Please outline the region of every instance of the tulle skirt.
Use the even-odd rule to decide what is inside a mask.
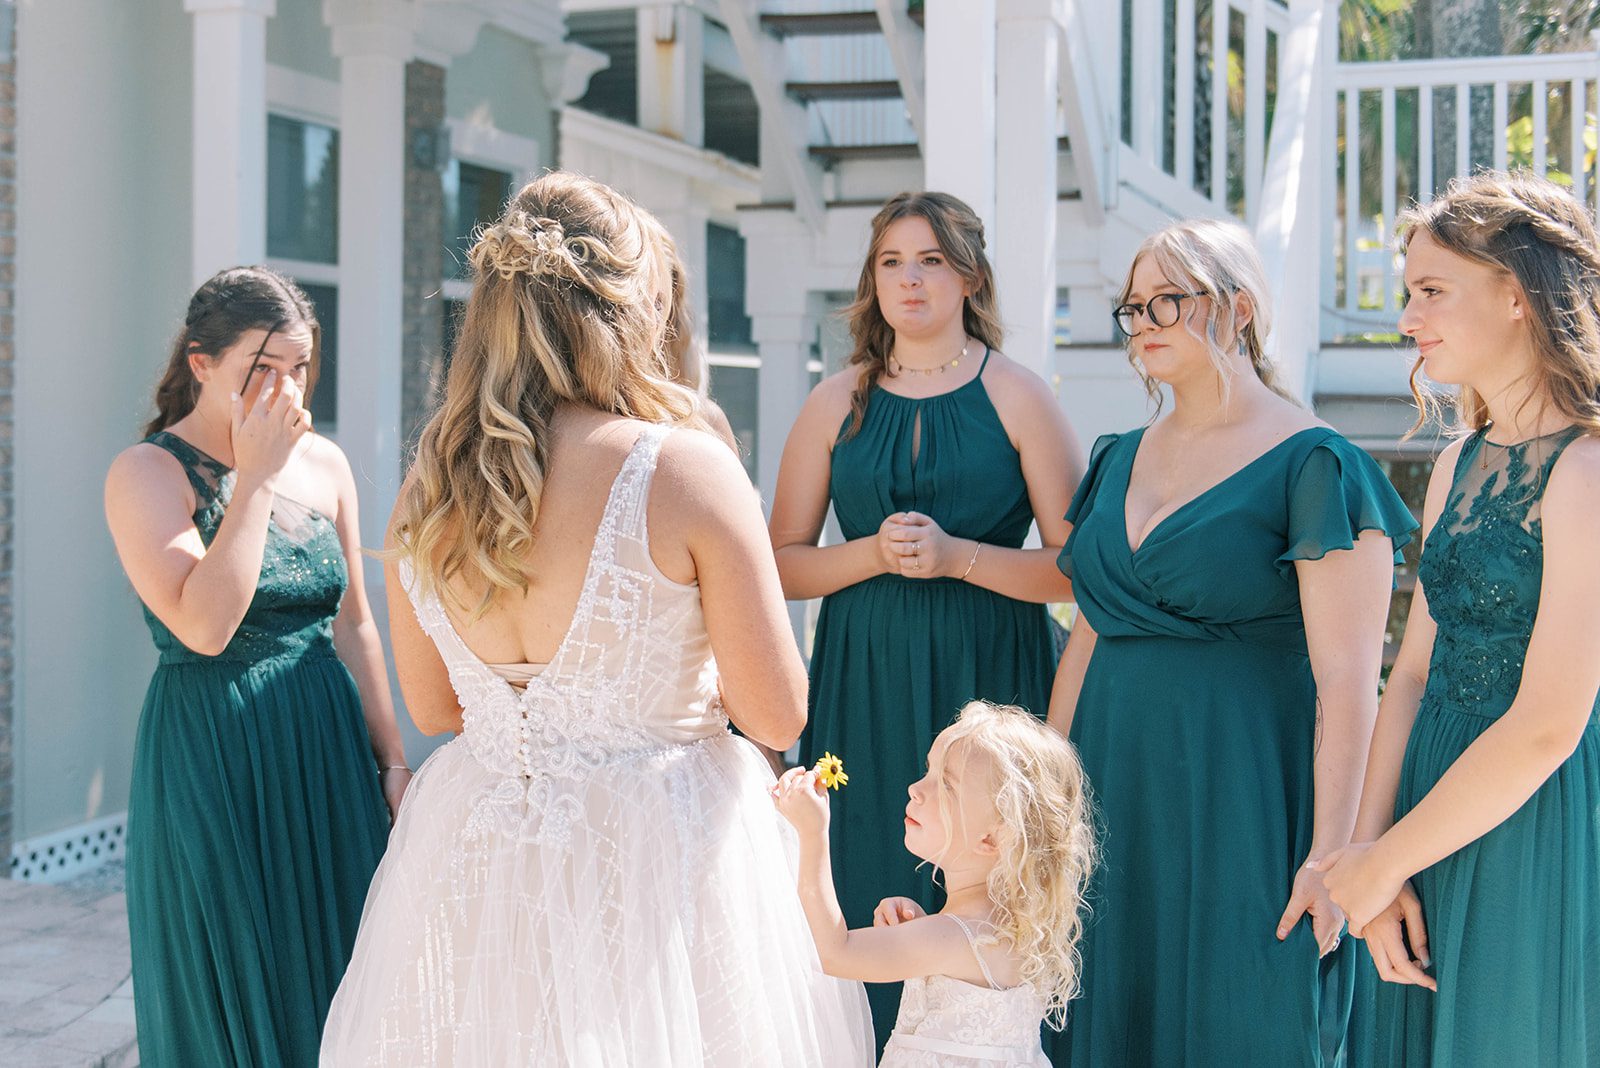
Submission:
[[[484,767],[458,739],[427,760],[411,786],[369,894],[352,962],[330,1010],[320,1055],[325,1066],[545,1065],[578,1068],[750,1068],[754,1066],[871,1065],[872,1033],[862,986],[824,976],[795,891],[796,850],[792,833],[775,813],[767,792],[772,772],[749,743],[723,732],[698,742],[619,756],[581,774],[507,778]]]

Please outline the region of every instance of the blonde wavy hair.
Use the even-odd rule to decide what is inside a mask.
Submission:
[[[1443,196],[1405,212],[1397,223],[1402,253],[1419,231],[1424,231],[1445,249],[1468,260],[1489,267],[1518,287],[1529,310],[1529,326],[1536,362],[1529,399],[1548,403],[1591,436],[1600,436],[1600,236],[1587,209],[1564,187],[1526,171],[1512,173],[1488,171],[1452,180]],[[1455,399],[1446,400],[1420,380],[1424,362],[1417,357],[1409,381],[1420,415],[1406,437],[1412,436],[1447,406],[1454,406],[1464,430],[1477,430],[1489,422],[1485,399],[1464,385]]]
[[[987,881],[996,930],[1022,962],[1021,975],[1045,1000],[1047,1020],[1056,1031],[1065,1026],[1067,1003],[1079,993],[1081,961],[1078,945],[1083,932],[1086,884],[1097,857],[1087,780],[1072,744],[1021,707],[976,700],[965,705],[946,734],[946,768],[957,751],[966,771],[988,774],[999,824],[998,859]],[[947,828],[955,826],[948,809],[950,789],[939,790],[941,814]]]
[[[966,333],[991,349],[1000,349],[1004,334],[999,315],[993,269],[986,256],[983,223],[966,203],[949,194],[937,192],[903,192],[890,199],[872,220],[868,251],[859,277],[855,300],[840,313],[848,322],[854,346],[846,365],[858,368],[857,383],[851,397],[851,421],[839,440],[849,440],[862,426],[872,388],[880,376],[890,375],[888,361],[896,334],[883,315],[876,290],[875,265],[887,228],[900,219],[919,216],[929,223],[941,253],[971,291],[964,304],[963,321]]]
[[[1194,218],[1173,223],[1146,238],[1136,252],[1116,301],[1118,306],[1129,302],[1135,269],[1146,256],[1151,257],[1167,281],[1185,291],[1210,298],[1211,314],[1204,318],[1203,330],[1197,332],[1192,319],[1184,321],[1186,331],[1204,344],[1227,394],[1229,378],[1228,356],[1222,339],[1231,338],[1247,357],[1258,378],[1273,391],[1298,404],[1278,383],[1275,366],[1266,353],[1264,342],[1270,332],[1272,315],[1269,286],[1264,266],[1249,231],[1234,221]],[[1128,359],[1144,385],[1158,415],[1164,400],[1159,383],[1147,374],[1137,361],[1131,338],[1127,340]],[[1241,328],[1235,297],[1244,296],[1251,314]]]
[[[481,230],[469,254],[474,280],[439,407],[421,431],[408,484],[397,503],[392,557],[409,559],[425,588],[439,589],[465,610],[467,600],[450,592],[452,579],[482,593],[474,610],[481,615],[501,592],[527,591],[532,573],[527,561],[549,463],[552,419],[559,404],[570,403],[648,422],[704,428],[697,394],[674,380],[661,344],[667,330],[650,292],[656,260],[644,212],[604,184],[566,172],[551,172],[524,187],[509,203],[502,218]]]

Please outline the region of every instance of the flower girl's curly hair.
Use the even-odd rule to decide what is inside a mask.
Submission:
[[[999,826],[997,841],[998,860],[987,881],[995,928],[1022,962],[1021,975],[1045,1000],[1047,1022],[1058,1031],[1065,1025],[1067,1003],[1078,994],[1081,965],[1078,944],[1083,929],[1085,885],[1097,856],[1086,777],[1074,749],[1066,739],[1021,708],[973,700],[963,708],[947,735],[947,753],[960,753],[963,767],[990,776]],[[949,791],[940,791],[941,810]]]

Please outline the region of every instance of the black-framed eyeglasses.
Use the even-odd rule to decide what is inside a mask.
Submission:
[[[1114,310],[1113,317],[1120,332],[1128,338],[1135,337],[1138,316],[1142,314],[1156,327],[1163,328],[1175,325],[1181,316],[1182,302],[1187,299],[1195,299],[1206,294],[1190,292],[1158,293],[1142,304],[1136,303],[1123,304]]]

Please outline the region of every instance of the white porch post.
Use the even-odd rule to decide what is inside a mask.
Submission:
[[[925,7],[925,66],[926,106],[925,185],[930,190],[952,193],[969,204],[981,219],[992,242],[995,231],[996,180],[996,0],[927,0]]]
[[[1287,73],[1280,86],[1255,229],[1274,298],[1275,320],[1268,346],[1277,363],[1282,387],[1309,403],[1315,395],[1315,361],[1320,348],[1320,299],[1326,230],[1321,213],[1325,200],[1323,189],[1332,172],[1324,154],[1333,146],[1331,131],[1325,128],[1337,43],[1339,9],[1336,0],[1289,0],[1290,27],[1281,47],[1280,69]]]
[[[697,146],[704,145],[704,16],[690,4],[639,6],[637,13],[637,94],[639,127]]]
[[[795,303],[788,309],[752,314],[752,330],[761,359],[758,413],[758,467],[759,485],[764,501],[770,505],[775,492],[778,469],[784,445],[809,391],[809,373],[807,369],[819,321],[806,308],[807,293],[794,293]]]
[[[398,489],[400,457],[405,116],[404,70],[414,51],[414,10],[409,0],[324,0],[324,21],[332,28],[333,50],[341,63],[339,235],[340,270],[337,435],[351,462],[362,498],[362,544],[381,546],[387,516]]]
[[[1054,364],[1054,326],[1056,299],[1057,131],[1059,81],[1057,0],[998,0],[997,54],[1006,58],[998,70],[996,94],[996,166],[1006,177],[1006,195],[997,201],[993,255],[1007,336],[1006,353],[1048,380]]]
[[[265,20],[275,14],[276,0],[185,0],[185,9],[193,16],[192,221],[191,272],[196,285],[225,267],[259,262],[265,258],[266,135],[265,54]]]

